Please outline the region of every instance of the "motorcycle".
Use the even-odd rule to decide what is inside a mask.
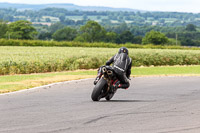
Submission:
[[[102,98],[104,98],[108,101],[111,100],[111,99],[114,95],[116,93],[117,89],[116,90],[114,86],[119,80],[118,81],[117,76],[114,71],[112,67],[110,66],[103,66],[101,67],[100,67],[98,71],[98,75],[95,81],[94,82],[95,86],[92,93],[91,98],[94,101],[98,101]]]

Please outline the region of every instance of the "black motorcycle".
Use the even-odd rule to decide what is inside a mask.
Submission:
[[[112,67],[110,66],[104,66],[100,67],[98,71],[98,75],[95,81],[94,82],[95,86],[92,93],[91,97],[93,101],[98,101],[102,98],[104,98],[109,101],[114,95],[116,93],[117,89],[116,90],[114,86],[119,80],[118,81],[117,77]]]

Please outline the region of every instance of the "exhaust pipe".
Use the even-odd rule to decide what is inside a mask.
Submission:
[[[108,72],[107,71],[107,70],[104,66],[102,69],[103,74],[104,73]]]
[[[114,73],[110,70],[108,70],[107,73],[108,75],[112,75]]]

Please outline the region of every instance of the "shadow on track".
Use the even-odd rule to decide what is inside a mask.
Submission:
[[[108,100],[103,100],[99,102],[156,102],[156,100],[114,100],[106,101]]]

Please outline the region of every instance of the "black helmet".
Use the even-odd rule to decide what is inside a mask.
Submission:
[[[126,53],[128,56],[128,49],[126,47],[122,47],[120,48],[118,53],[120,54],[121,53]]]

